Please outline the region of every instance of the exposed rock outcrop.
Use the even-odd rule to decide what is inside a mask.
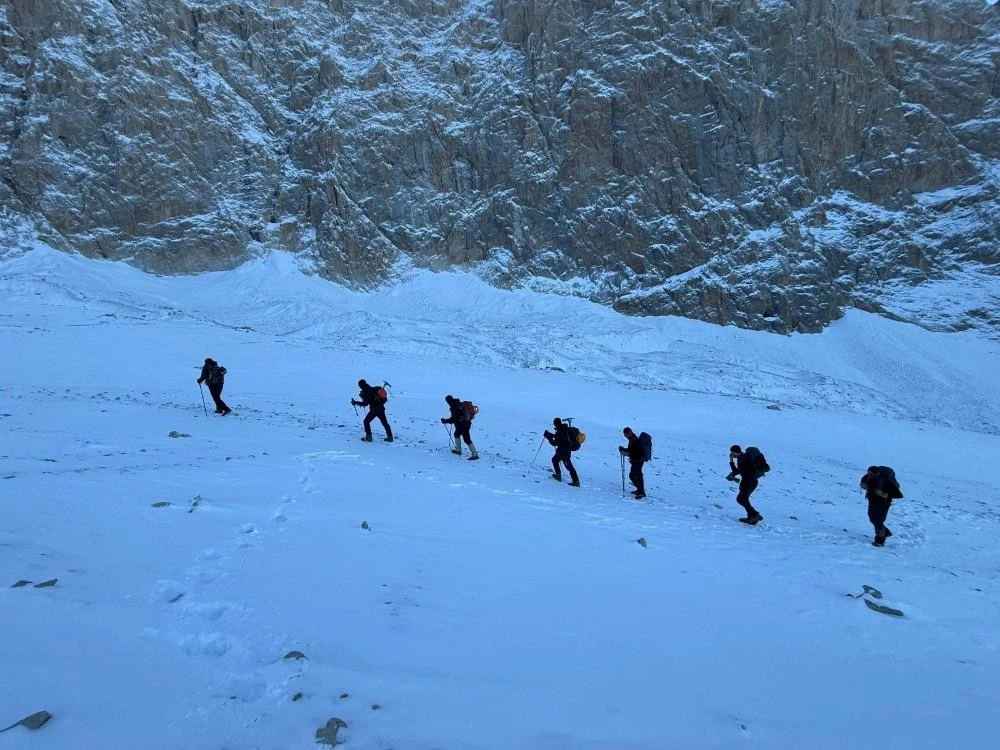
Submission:
[[[900,289],[968,274],[995,279],[1000,245],[1000,8],[967,0],[808,2],[728,0],[382,0],[8,0],[0,17],[0,211],[7,245],[31,229],[52,245],[172,274],[231,268],[264,247],[310,254],[320,274],[362,288],[390,281],[401,261],[434,268],[466,264],[499,285],[535,284],[572,291],[633,314],[673,314],[778,331],[816,331],[851,305],[914,318]],[[928,326],[999,328],[989,283],[975,299],[953,299]]]

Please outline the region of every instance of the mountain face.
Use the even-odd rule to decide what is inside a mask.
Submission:
[[[819,330],[848,306],[874,310],[932,327],[1000,332],[1000,7],[975,0],[129,0],[6,0],[0,19],[0,237],[7,246],[29,236],[91,256],[124,260],[155,273],[187,273],[231,268],[265,249],[301,252],[322,276],[363,289],[386,282],[408,264],[432,268],[468,267],[501,287],[528,285],[582,295],[632,315],[672,314],[781,332]]]

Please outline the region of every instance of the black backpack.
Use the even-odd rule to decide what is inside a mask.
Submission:
[[[744,454],[750,461],[750,465],[753,467],[755,478],[762,478],[771,468],[767,462],[762,452],[756,447],[750,446],[745,449]]]
[[[215,365],[210,368],[207,374],[206,382],[213,384],[218,384],[224,382],[224,377],[227,373],[226,368],[216,363]]]
[[[643,450],[643,459],[648,462],[652,460],[652,438],[647,432],[641,432],[638,437]]]
[[[875,466],[869,468],[868,472],[862,477],[861,486],[866,491],[884,499],[901,499],[903,495],[893,469],[887,466]]]

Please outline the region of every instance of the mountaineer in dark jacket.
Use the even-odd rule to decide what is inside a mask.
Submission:
[[[378,418],[385,430],[386,436],[384,440],[388,442],[393,442],[393,434],[385,414],[385,401],[379,394],[379,388],[368,384],[366,380],[362,379],[358,381],[359,390],[359,400],[351,400],[352,405],[357,406],[367,407],[369,411],[363,421],[365,435],[361,440],[372,443],[371,421]]]
[[[446,394],[445,400],[450,410],[450,417],[441,419],[441,423],[454,425],[454,447],[451,452],[460,456],[462,452],[461,448],[463,439],[471,454],[469,460],[478,460],[479,456],[476,448],[471,438],[471,426],[474,415],[463,407],[461,399]]]
[[[893,499],[899,499],[903,497],[894,472],[891,468],[882,466],[870,466],[860,481],[860,486],[865,490],[868,503],[868,517],[875,530],[875,536],[872,544],[879,547],[884,546],[885,540],[892,535],[891,531],[884,525]]]
[[[727,478],[731,481],[737,481],[735,477],[739,476],[739,488],[736,500],[747,511],[747,516],[739,519],[742,522],[751,525],[755,525],[764,518],[753,506],[750,502],[750,496],[758,486],[757,471],[752,458],[743,452],[739,445],[731,445],[729,458],[731,471]]]
[[[216,406],[215,413],[225,416],[232,411],[221,398],[224,385],[224,380],[227,370],[211,358],[206,358],[203,365],[200,376],[197,381],[200,386],[203,382],[207,384],[211,396]]]
[[[560,464],[564,464],[569,472],[571,480],[570,486],[580,487],[579,477],[571,460],[571,449],[572,441],[569,430],[569,425],[565,424],[558,417],[553,419],[554,434],[546,430],[543,434],[550,444],[556,448],[555,453],[552,459],[553,471],[552,477],[559,482],[562,478]]]
[[[628,446],[619,446],[620,453],[628,457],[630,464],[629,480],[636,488],[632,493],[637,500],[645,498],[643,470],[643,466],[645,459],[645,451],[639,438],[630,427],[624,427],[623,433],[628,442]]]

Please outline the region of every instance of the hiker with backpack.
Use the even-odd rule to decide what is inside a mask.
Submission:
[[[393,434],[385,413],[385,407],[388,395],[384,387],[374,386],[369,385],[364,378],[358,381],[359,390],[359,400],[352,399],[350,403],[354,406],[367,407],[369,411],[363,421],[365,435],[362,440],[368,442],[373,442],[371,424],[374,419],[378,418],[385,430],[387,436],[383,439],[387,442],[393,442]]]
[[[211,396],[216,405],[215,413],[225,416],[229,414],[231,410],[221,398],[224,385],[224,381],[227,370],[211,358],[206,358],[203,365],[200,376],[197,381],[200,387],[203,382],[207,385]]]
[[[758,480],[770,469],[762,453],[757,448],[749,447],[744,452],[739,445],[731,445],[729,457],[731,471],[726,478],[730,481],[739,481],[739,488],[736,500],[747,511],[747,516],[738,519],[739,521],[754,526],[764,518],[753,506],[750,502],[750,496],[758,486]]]
[[[580,487],[579,477],[571,459],[571,452],[579,448],[580,442],[578,429],[556,417],[552,420],[555,432],[544,431],[543,436],[556,450],[551,460],[553,468],[552,478],[560,482],[562,478],[560,463],[565,465],[570,475],[571,481],[568,486]]]
[[[646,450],[639,436],[636,435],[630,427],[624,427],[623,433],[628,442],[628,446],[619,446],[619,451],[622,456],[627,456],[630,464],[629,480],[636,488],[631,494],[638,500],[646,497],[644,488],[643,465],[646,459]]]
[[[449,394],[444,397],[450,409],[450,417],[441,419],[441,424],[454,424],[454,447],[451,452],[461,457],[462,452],[461,448],[463,439],[471,454],[468,460],[478,460],[479,456],[470,434],[472,421],[479,409],[471,402],[462,400]]]
[[[865,491],[868,502],[868,517],[875,530],[875,535],[872,545],[879,547],[884,546],[885,540],[893,534],[885,524],[892,501],[903,497],[899,484],[896,479],[894,470],[886,466],[870,466],[860,481],[860,485]]]

